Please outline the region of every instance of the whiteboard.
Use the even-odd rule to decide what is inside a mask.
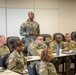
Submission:
[[[0,8],[0,35],[2,35],[6,36],[6,27],[5,14],[5,9],[4,8]]]
[[[21,38],[24,37],[20,35],[20,28],[21,24],[27,20],[28,18],[28,12],[30,11],[34,11],[34,9],[14,9],[8,8],[7,11],[7,34],[8,38],[10,36],[17,36]]]

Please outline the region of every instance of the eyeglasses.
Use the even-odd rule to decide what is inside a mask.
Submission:
[[[39,40],[44,40],[42,39],[36,39]]]

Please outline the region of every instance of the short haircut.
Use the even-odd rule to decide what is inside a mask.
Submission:
[[[0,35],[0,38],[5,38],[5,36],[4,35]]]
[[[0,39],[2,40],[5,45],[6,43],[6,39],[4,35],[0,35]]]
[[[69,35],[71,34],[67,33],[66,32],[65,37],[68,35]]]
[[[35,14],[31,11],[27,13],[29,14],[28,15],[31,13]]]
[[[61,34],[57,34],[55,37],[56,40],[57,36],[61,36],[62,39],[62,35]]]
[[[35,36],[35,39],[40,36],[40,37],[44,37],[40,34],[39,34]]]
[[[43,49],[43,50],[41,54],[41,60],[43,60],[47,62],[50,62],[48,61],[52,60],[53,56],[52,55],[52,50],[51,52],[50,48],[47,48]]]

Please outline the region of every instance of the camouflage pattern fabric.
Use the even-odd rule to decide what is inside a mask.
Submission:
[[[64,44],[65,43],[61,41],[60,44],[59,44],[55,41],[51,43],[50,44],[49,46],[53,53],[56,53],[56,44],[57,46],[58,44],[61,50],[62,49],[66,49],[66,48]],[[64,61],[66,64],[65,63],[65,68],[67,72],[70,70],[71,61],[70,57],[66,57],[65,56]],[[54,57],[53,62],[58,72],[59,67],[60,63],[61,65],[62,59],[63,58],[55,58]]]
[[[3,45],[5,46],[0,46],[0,56],[5,54],[10,53],[10,52],[7,46]]]
[[[54,41],[53,38],[47,37],[46,37],[45,41],[49,41],[53,42]]]
[[[24,35],[26,40],[25,43],[26,45],[27,43],[27,45],[31,43],[33,40],[34,42],[34,39],[36,35],[40,34],[39,24],[35,21],[33,20],[31,23],[28,19],[26,22],[24,22],[20,28],[20,33],[23,37]],[[33,32],[34,34],[35,35],[31,35],[28,33]]]
[[[35,41],[31,43],[28,48],[28,55],[32,55],[33,57],[33,55],[38,56],[40,56],[43,49],[47,47],[44,43],[40,45],[38,45]]]
[[[43,61],[42,61],[36,64],[36,70],[38,75],[58,75],[55,68],[53,64],[49,62],[50,63]]]
[[[68,41],[64,42],[64,44],[66,49],[69,50],[76,50],[76,42],[75,42],[71,40],[70,42],[66,42]]]
[[[50,44],[49,46],[53,53],[57,52],[56,51],[56,45],[60,45],[58,46],[61,48],[59,49],[64,49],[65,47],[64,46],[64,42],[61,41],[60,44],[59,44],[55,41],[51,43]]]
[[[26,61],[22,52],[20,52],[20,55],[15,49],[10,55],[6,62],[7,64],[7,68],[15,72],[23,74],[23,71],[27,69],[26,65],[27,67],[27,65]]]

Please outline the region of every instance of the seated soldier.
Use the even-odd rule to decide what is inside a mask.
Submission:
[[[71,35],[68,33],[66,33],[65,36],[65,40],[64,45],[66,49],[67,50],[63,49],[66,51],[68,51],[73,50],[71,51],[76,51],[76,42],[71,40]],[[75,59],[76,61],[75,56],[71,56],[68,58],[75,61]],[[69,63],[69,66],[71,66],[71,63]]]
[[[66,35],[65,33],[65,38],[66,42],[65,40],[64,44],[67,50],[76,50],[76,42],[71,40],[71,36],[68,32]]]
[[[55,41],[51,43],[50,44],[49,46],[53,53],[56,53],[56,46],[59,46],[60,49],[65,49],[64,42],[62,42],[62,36],[59,34],[57,34],[55,38]],[[62,61],[62,58],[55,58],[53,61],[58,73],[59,73],[59,66]],[[72,62],[71,61],[67,56],[64,61],[66,62],[66,67],[65,65],[66,71],[66,75],[68,75],[70,69],[70,65],[68,65]]]
[[[8,48],[5,44],[6,44],[6,39],[4,35],[0,35],[0,56],[6,54],[10,53],[9,49]]]
[[[6,62],[7,66],[7,68],[13,71],[21,74],[25,74],[29,72],[25,72],[27,71],[27,64],[24,56],[22,52],[23,52],[24,48],[23,49],[23,45],[21,41],[16,41],[15,43],[14,41],[13,48],[14,46],[14,51],[11,53]]]
[[[36,70],[38,75],[57,75],[56,69],[55,69],[54,65],[50,62],[52,59],[53,58],[51,50],[49,48],[45,48],[45,50],[44,48],[41,54],[41,62],[37,63],[36,66]]]
[[[28,55],[35,56],[39,55],[40,56],[41,55],[41,51],[48,46],[45,45],[45,43],[43,43],[43,36],[41,35],[37,35],[34,42],[31,43],[28,47]]]

